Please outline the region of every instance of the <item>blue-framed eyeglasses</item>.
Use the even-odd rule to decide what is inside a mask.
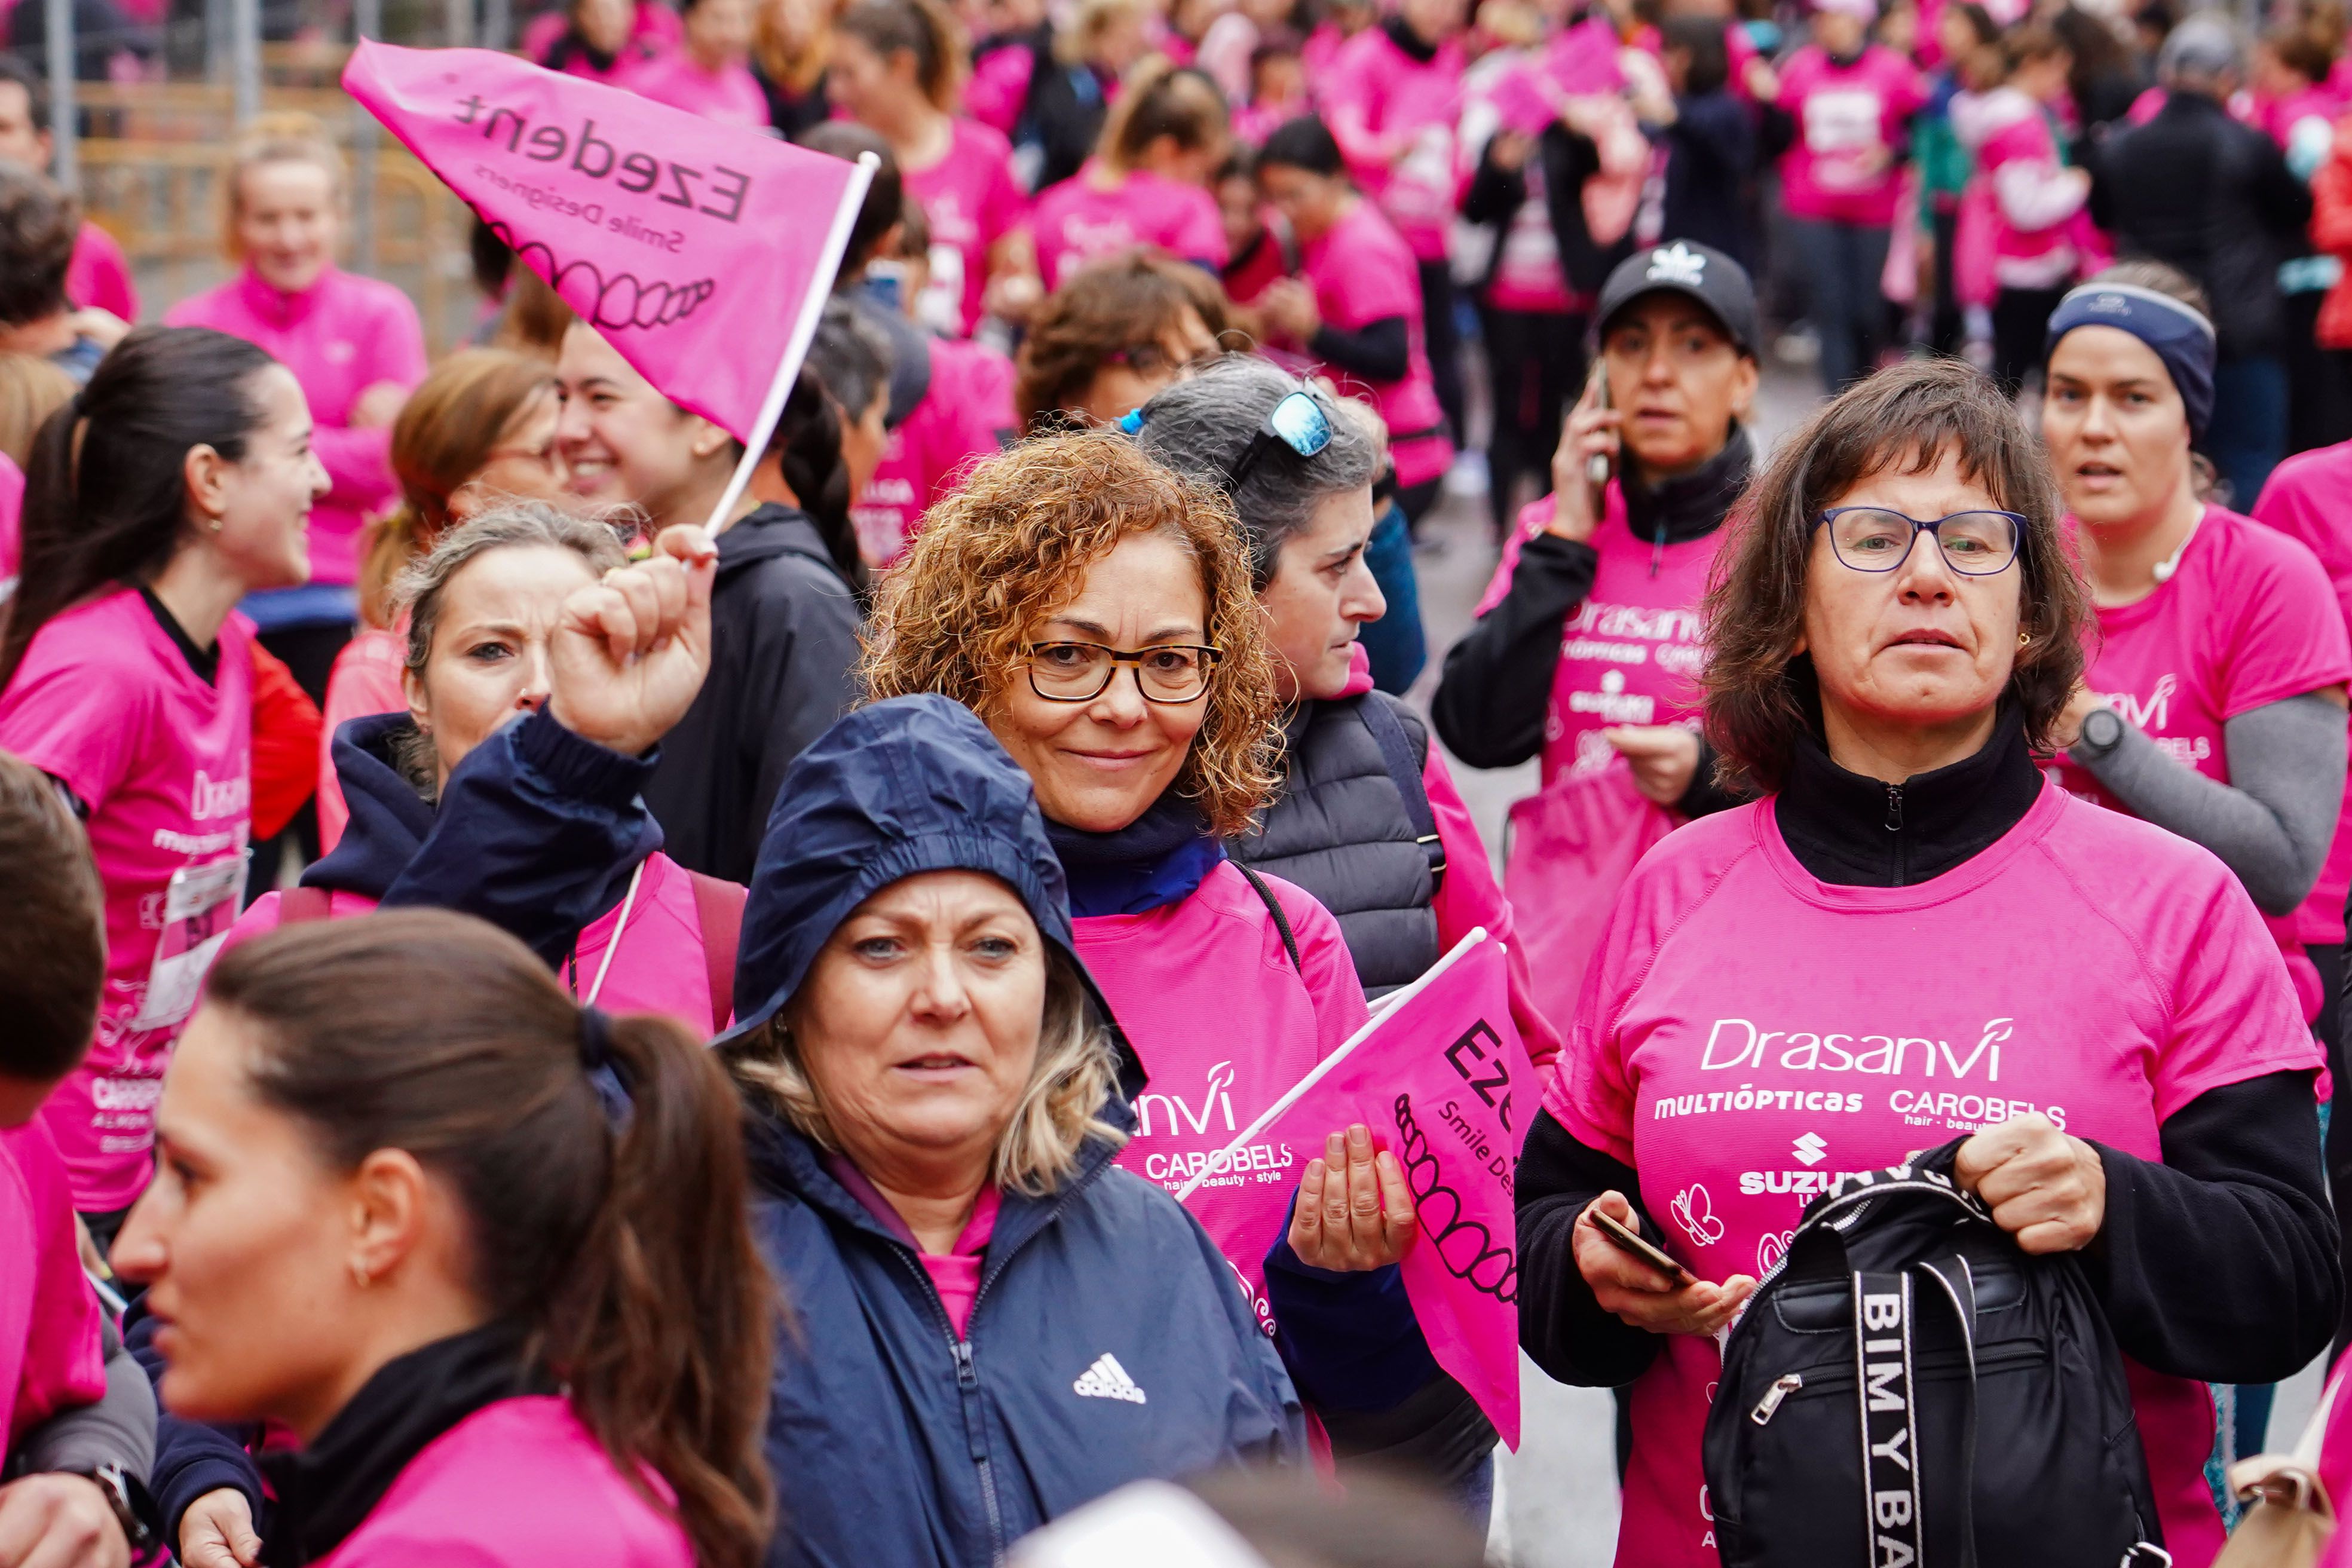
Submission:
[[[1933,520],[1921,520],[1882,507],[1853,506],[1831,509],[1816,516],[1814,527],[1827,529],[1836,558],[1850,569],[1873,573],[1890,572],[1904,564],[1921,533],[1933,533],[1948,565],[1961,574],[1979,576],[1997,574],[2016,562],[2027,520],[2018,513],[1990,510],[1961,511]]]

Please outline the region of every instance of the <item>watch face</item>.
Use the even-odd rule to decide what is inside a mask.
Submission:
[[[2121,719],[2112,710],[2100,709],[2086,716],[2083,727],[2084,737],[2095,747],[2103,749],[2113,745],[2120,740],[2122,730]]]

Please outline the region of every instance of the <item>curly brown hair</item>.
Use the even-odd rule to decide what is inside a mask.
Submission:
[[[1930,359],[1889,367],[1850,387],[1787,439],[1740,502],[1726,548],[1717,555],[1702,614],[1709,659],[1703,674],[1706,734],[1718,752],[1717,774],[1727,784],[1769,792],[1781,786],[1799,737],[1815,726],[1818,698],[1810,659],[1791,653],[1802,629],[1814,519],[1867,477],[1890,470],[1926,473],[1948,451],[2000,507],[2028,520],[2020,547],[2021,629],[2029,639],[2019,650],[2004,697],[2023,707],[2029,742],[2038,752],[2050,751],[2052,732],[2084,668],[2084,631],[2091,621],[2088,595],[2059,529],[2060,500],[2042,451],[2010,401],[1984,374],[1956,359]]]
[[[1151,461],[1118,432],[1095,430],[1032,439],[977,466],[961,489],[932,508],[907,559],[887,577],[869,626],[861,673],[872,700],[929,691],[949,696],[993,725],[1024,660],[1023,648],[1044,621],[1079,595],[1089,569],[1129,536],[1156,534],[1181,542],[1198,565],[1206,605],[1205,637],[1222,652],[1209,677],[1205,718],[1173,787],[1197,805],[1213,832],[1228,837],[1244,832],[1276,788],[1281,745],[1273,663],[1240,525],[1222,493]]]

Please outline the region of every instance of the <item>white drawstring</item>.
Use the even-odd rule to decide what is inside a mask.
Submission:
[[[583,1006],[596,1005],[615,953],[621,943],[644,871],[645,862],[640,861],[634,872],[619,913],[619,917],[601,959],[590,991],[583,1000]]]

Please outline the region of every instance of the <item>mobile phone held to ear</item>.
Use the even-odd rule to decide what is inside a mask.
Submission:
[[[1606,410],[1612,406],[1605,361],[1600,354],[1595,353],[1588,381],[1588,391],[1596,394],[1594,407]],[[1596,453],[1588,458],[1585,476],[1589,484],[1597,489],[1605,487],[1611,477],[1612,465],[1610,458],[1605,454]]]
[[[1659,1270],[1677,1288],[1696,1282],[1690,1271],[1663,1250],[1607,1213],[1595,1206],[1587,1210],[1602,1237],[1621,1250]]]

